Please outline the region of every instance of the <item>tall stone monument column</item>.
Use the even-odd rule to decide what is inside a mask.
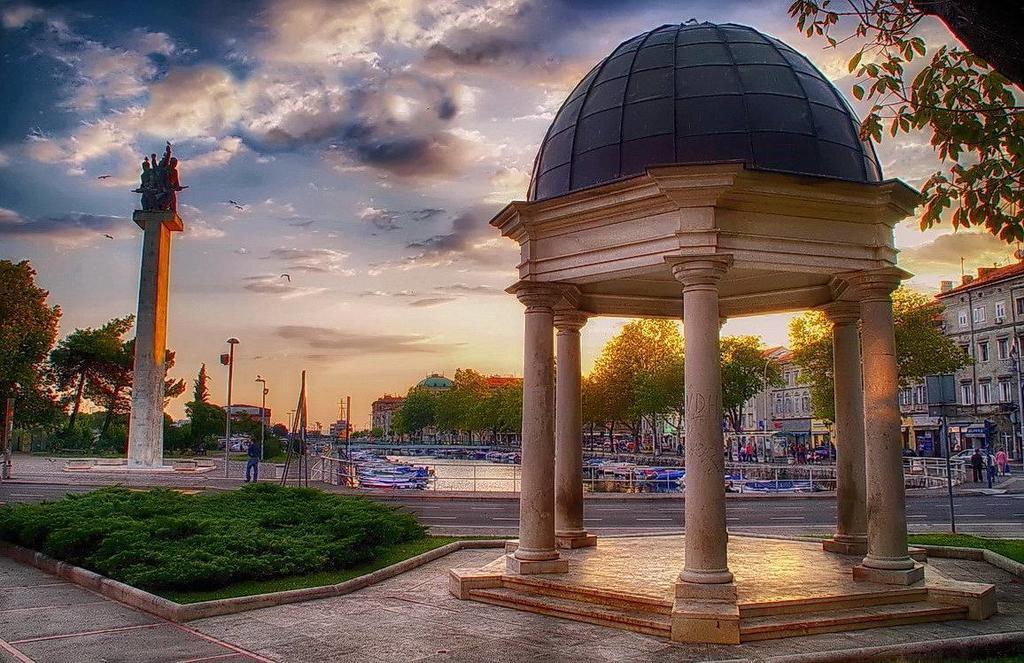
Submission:
[[[823,549],[831,552],[863,555],[867,553],[867,529],[864,424],[865,420],[859,331],[860,307],[857,302],[834,302],[821,309],[833,324],[833,364],[836,449],[837,519],[835,535],[823,542]]]
[[[685,563],[675,585],[675,603],[672,614],[672,640],[689,642],[739,643],[739,612],[733,575],[728,569],[721,393],[719,283],[732,263],[731,255],[712,255],[672,260],[673,275],[683,285],[683,321],[686,346],[685,383]]]
[[[128,467],[136,469],[153,469],[163,467],[163,416],[168,290],[171,232],[183,231],[183,222],[176,212],[168,210],[136,211],[132,218],[144,231],[137,317],[132,396],[129,427],[128,454]]]
[[[583,486],[582,467],[583,463],[581,381],[581,358],[580,331],[587,320],[586,314],[576,311],[556,311],[554,322],[557,333],[555,428],[555,531],[558,548],[578,548],[596,545],[596,537],[585,530],[583,518]]]
[[[507,557],[507,568],[510,573],[528,574],[564,572],[568,570],[568,561],[560,558],[555,537],[554,467],[555,463],[554,408],[554,306],[562,299],[557,290],[550,286],[527,282],[516,286],[514,293],[526,307],[525,315],[521,478],[519,543],[515,552]]]
[[[892,268],[857,274],[847,279],[860,301],[862,325],[864,400],[865,462],[867,489],[867,556],[853,571],[855,579],[892,584],[908,585],[923,579],[923,566],[915,562],[908,553],[900,414],[898,404],[898,373],[891,294],[899,285],[902,271]]]

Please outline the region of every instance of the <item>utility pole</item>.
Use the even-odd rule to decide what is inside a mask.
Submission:
[[[260,461],[264,460],[264,453],[265,431],[267,425],[266,416],[266,397],[269,391],[266,385],[266,380],[262,376],[258,375],[255,381],[262,384],[262,399],[261,410],[260,449]]]
[[[240,341],[236,338],[232,337],[227,340],[229,347],[229,352],[227,356],[228,375],[227,398],[225,436],[225,478],[229,478],[229,456],[231,435],[232,413],[232,394],[233,372],[233,364],[234,348]],[[226,355],[221,355],[222,363],[223,363]]]

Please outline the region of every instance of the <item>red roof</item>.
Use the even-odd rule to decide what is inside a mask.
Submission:
[[[484,386],[489,389],[496,389],[508,386],[519,386],[522,382],[522,378],[519,378],[511,376],[496,376],[489,376],[484,379]]]
[[[956,294],[984,285],[990,284],[997,281],[1024,275],[1024,261],[1001,267],[983,267],[978,269],[978,276],[970,281],[945,292],[940,292],[936,296],[941,298]]]

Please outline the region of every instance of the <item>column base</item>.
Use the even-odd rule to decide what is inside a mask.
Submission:
[[[676,597],[671,615],[671,639],[676,642],[726,644],[740,644],[740,618],[735,584],[731,582],[710,584],[679,581],[675,586]]]
[[[833,538],[822,541],[822,547],[824,551],[840,554],[863,556],[867,554],[867,536],[843,535],[835,535]]]
[[[560,549],[571,549],[589,547],[593,547],[597,545],[597,536],[584,531],[574,532],[556,532],[556,547]]]
[[[541,574],[550,573],[568,573],[568,560],[557,557],[553,559],[541,560],[526,560],[517,558],[513,553],[506,555],[506,569],[508,573],[523,575]]]
[[[855,581],[872,582],[883,584],[900,585],[906,586],[924,580],[924,565],[914,562],[912,567],[907,569],[882,569],[870,567],[863,564],[853,567],[853,577]]]

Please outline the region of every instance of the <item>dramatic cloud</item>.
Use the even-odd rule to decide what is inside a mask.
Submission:
[[[301,286],[293,283],[280,275],[258,275],[245,278],[244,288],[249,291],[264,294],[276,295],[283,299],[291,299],[320,294],[326,291],[326,288]]]
[[[80,244],[97,239],[105,239],[104,235],[109,234],[116,237],[132,236],[130,220],[122,217],[78,213],[29,219],[10,209],[0,208],[0,238],[19,239],[39,239],[65,244]]]
[[[959,231],[938,236],[930,242],[901,251],[899,262],[901,266],[916,274],[952,275],[960,273],[961,259],[965,258],[969,269],[973,266],[989,266],[995,263],[1006,263],[1013,249],[1004,242],[984,231]]]
[[[389,270],[407,270],[422,267],[439,267],[459,262],[469,262],[480,268],[493,269],[497,266],[506,266],[512,264],[512,255],[515,251],[512,243],[502,240],[488,223],[496,209],[490,206],[475,206],[455,217],[450,232],[408,244],[406,248],[414,252],[396,260],[370,264],[369,275],[376,275]]]
[[[342,263],[348,258],[348,254],[328,249],[295,249],[279,248],[270,251],[266,259],[273,259],[283,262],[286,270],[301,272],[314,272],[319,273],[334,272],[346,275],[354,275],[355,271],[342,269]]]
[[[358,215],[359,219],[370,223],[379,230],[388,231],[399,229],[403,221],[421,222],[442,214],[445,210],[437,208],[426,208],[402,211],[375,208],[371,205],[367,205]]]
[[[242,109],[240,96],[234,80],[228,72],[212,65],[173,70],[149,88],[149,99],[140,127],[148,133],[185,138],[217,135],[233,126],[241,115]]]
[[[435,353],[444,351],[454,346],[432,342],[424,336],[407,334],[364,334],[336,329],[311,326],[291,325],[279,327],[276,331],[277,336],[286,340],[305,344],[309,348],[315,350],[330,350],[337,351],[339,355],[376,354]]]

